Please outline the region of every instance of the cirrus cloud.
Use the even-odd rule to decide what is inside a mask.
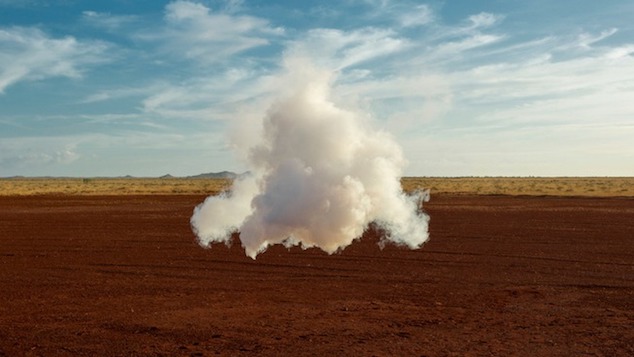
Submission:
[[[225,12],[215,11],[200,3],[189,1],[180,0],[169,3],[165,8],[164,18],[165,24],[163,29],[157,32],[145,32],[138,35],[140,39],[160,43],[166,53],[182,56],[206,64],[219,62],[246,50],[270,44],[269,37],[284,35],[284,28],[271,26],[268,20],[251,16],[234,14],[235,6]]]
[[[103,41],[80,41],[71,36],[60,38],[53,38],[38,28],[30,27],[11,27],[9,28],[0,28],[0,94],[4,92],[8,87],[18,82],[26,80],[38,80],[50,77],[57,77],[80,78],[87,66],[107,61],[101,56],[108,47]]]

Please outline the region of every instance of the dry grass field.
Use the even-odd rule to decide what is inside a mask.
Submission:
[[[634,177],[475,177],[441,178],[407,177],[402,180],[404,189],[408,191],[418,187],[430,189],[432,194],[466,194],[489,195],[506,195],[519,196],[523,195],[534,196],[577,196],[600,197],[634,197]]]
[[[532,177],[528,178],[490,177],[433,178],[423,177],[405,177],[402,181],[405,190],[409,191],[419,188],[429,188],[432,194],[466,194],[489,195],[583,196],[594,197],[634,197],[634,177],[611,178],[601,177],[566,177],[556,178]],[[132,195],[155,194],[216,194],[229,187],[231,181],[226,179],[149,178],[0,178],[0,196],[49,195]]]
[[[231,181],[227,179],[197,179],[175,178],[9,178],[0,180],[0,195],[125,195],[162,194],[216,194],[229,187]]]

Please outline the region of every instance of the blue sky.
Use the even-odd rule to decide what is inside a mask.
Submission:
[[[257,126],[271,102],[283,92],[279,79],[289,58],[302,58],[336,73],[331,96],[337,105],[363,113],[377,129],[389,131],[400,143],[409,164],[404,174],[420,176],[634,176],[634,1],[493,1],[406,1],[384,0],[307,1],[90,1],[0,0],[0,176],[119,176],[191,175],[205,172],[247,169],[234,147],[235,140],[249,140],[249,126]]]

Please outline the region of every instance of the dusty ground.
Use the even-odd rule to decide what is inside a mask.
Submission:
[[[329,256],[314,250],[274,248],[259,256],[257,262],[245,257],[239,245],[204,250],[196,245],[188,223],[192,209],[204,196],[8,196],[0,197],[0,356],[184,355],[189,356],[226,355],[476,356],[485,355],[508,356],[634,356],[634,199],[482,196],[436,196],[426,205],[431,217],[431,241],[420,250],[411,251],[391,246],[381,251],[376,245],[376,234],[371,233],[339,255]]]

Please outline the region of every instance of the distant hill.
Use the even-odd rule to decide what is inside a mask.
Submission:
[[[230,179],[232,180],[249,174],[249,171],[239,174],[229,171],[205,173],[189,176],[174,176],[170,174],[166,174],[158,177],[160,179],[186,178],[189,179]],[[0,177],[2,179],[12,179],[16,180],[25,179],[75,179],[79,178],[90,179],[133,179],[154,178],[152,177],[141,177],[129,175],[121,176],[96,176],[92,177],[52,176],[25,176],[15,175],[17,176],[5,177]]]
[[[209,173],[205,173],[197,175],[191,176],[187,176],[187,178],[194,179],[234,179],[238,177],[239,175],[233,172],[227,171],[221,171],[223,172]]]

